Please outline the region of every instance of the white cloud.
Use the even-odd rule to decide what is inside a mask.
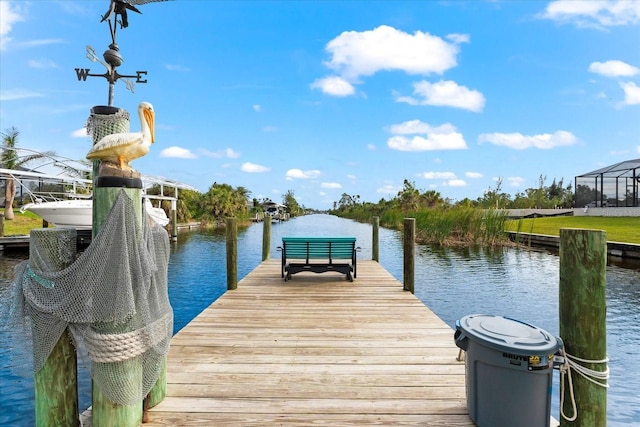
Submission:
[[[505,146],[510,148],[522,150],[530,148],[549,149],[561,146],[568,146],[576,144],[579,140],[570,132],[560,130],[550,134],[540,134],[530,136],[519,133],[499,133],[481,134],[478,138],[478,143],[481,144],[485,142],[500,146]]]
[[[637,152],[640,153],[640,144],[637,148]]]
[[[431,180],[444,180],[441,185],[447,187],[460,187],[468,185],[464,180],[457,178],[456,174],[452,172],[440,172],[428,171],[417,175],[420,177]],[[429,188],[437,188],[437,184],[431,184]]]
[[[187,149],[176,146],[173,146],[163,149],[159,154],[160,157],[172,158],[193,159],[197,158],[197,156]]]
[[[425,134],[436,133],[440,134],[445,133],[451,133],[456,131],[456,127],[448,123],[435,127],[419,120],[411,120],[398,124],[394,124],[389,127],[389,132],[395,134]]]
[[[469,43],[470,41],[470,36],[467,34],[460,34],[454,33],[446,36],[446,38],[457,44],[465,43]]]
[[[439,179],[450,180],[455,179],[457,178],[454,172],[435,172],[431,171],[429,172],[424,172],[418,175],[421,177],[425,179]]]
[[[579,27],[584,27],[601,28],[605,27],[637,24],[640,20],[640,2],[636,1],[620,0],[592,1],[594,0],[557,0],[548,4],[544,12],[540,16],[544,18],[561,22],[572,23]]]
[[[10,89],[12,90],[0,91],[0,101],[7,101],[18,100],[28,98],[40,97],[44,97],[44,95],[40,93],[29,90],[19,89]]]
[[[457,65],[457,56],[459,52],[459,44],[469,42],[469,36],[465,34],[450,34],[443,38],[419,31],[410,34],[389,26],[383,25],[372,30],[364,31],[346,31],[327,43],[325,49],[331,57],[324,64],[337,74],[316,80],[311,85],[311,89],[321,89],[324,93],[335,96],[349,96],[355,93],[354,84],[360,83],[360,77],[369,76],[381,71],[403,71],[408,74],[428,75],[433,73],[441,74]]]
[[[241,169],[243,172],[252,173],[262,173],[270,171],[271,169],[265,166],[260,165],[248,162],[246,162],[241,165]]]
[[[321,184],[321,188],[334,189],[338,189],[342,188],[342,185],[338,183],[330,182],[324,182],[322,183]]]
[[[472,179],[478,179],[483,177],[483,173],[473,172],[470,171],[465,173],[465,176]]]
[[[86,128],[82,128],[72,132],[71,136],[74,138],[85,138],[89,137],[88,133]]]
[[[225,153],[226,157],[235,159],[240,157],[240,153],[237,152],[230,148],[226,148],[228,149],[225,149]]]
[[[433,126],[418,120],[412,120],[399,124],[391,125],[388,130],[395,135],[388,139],[387,144],[391,149],[402,151],[422,151],[467,149],[466,143],[461,133],[457,132],[456,127],[448,123],[438,126]],[[411,137],[404,136],[404,135],[415,135]],[[420,135],[425,134],[426,136]]]
[[[373,151],[374,151],[378,148],[373,144],[367,144],[367,149]]]
[[[445,186],[454,187],[462,187],[467,186],[467,184],[464,180],[460,179],[454,179],[447,181],[445,184]]]
[[[207,157],[216,158],[230,158],[234,159],[238,158],[242,155],[231,148],[227,148],[225,149],[214,152],[204,149],[200,149],[199,152],[203,155]]]
[[[320,79],[318,79],[311,84],[311,89],[320,89],[324,93],[328,95],[344,97],[345,96],[353,95],[355,92],[354,86],[347,81],[340,77],[336,76],[330,76]]]
[[[279,129],[275,126],[271,125],[268,125],[262,128],[263,132],[267,133],[274,132],[275,132]]]
[[[467,146],[461,133],[451,133],[449,134],[432,134],[427,136],[429,137],[416,136],[409,138],[402,136],[392,136],[387,142],[388,146],[393,149],[401,151],[422,151],[445,150],[453,150],[466,149]]]
[[[455,41],[461,40],[468,41],[468,37],[457,34],[451,36],[455,43],[450,43],[437,36],[417,31],[412,35],[386,25],[382,25],[372,30],[360,32],[354,31],[346,31],[328,43],[325,49],[330,53],[331,59],[325,64],[349,81],[354,81],[360,76],[368,76],[382,70],[400,70],[410,74],[425,74],[436,73],[441,74],[457,65],[456,57],[459,51],[458,45]]]
[[[524,185],[525,179],[521,177],[508,177],[507,176],[506,181],[507,186],[512,187],[521,187]]]
[[[347,174],[347,178],[351,180],[355,180],[358,178],[355,175],[351,174]]]
[[[261,106],[258,104],[254,104],[253,107],[252,107],[255,112],[261,112]]]
[[[0,1],[0,50],[4,50],[9,42],[10,43],[12,39],[8,36],[12,29],[13,25],[17,22],[25,21],[18,8],[11,7],[15,4],[7,1]]]
[[[604,62],[595,62],[591,63],[588,70],[591,72],[608,77],[629,77],[640,74],[640,68],[628,64],[622,61],[616,60],[611,60]]]
[[[303,171],[299,169],[291,169],[286,172],[286,180],[300,179],[304,179],[317,178],[320,174],[320,170],[315,170]]]
[[[625,93],[625,97],[624,104],[629,105],[633,105],[640,104],[640,87],[633,82],[629,82],[625,83],[619,83]]]
[[[447,106],[469,110],[475,112],[479,112],[483,110],[485,103],[485,98],[483,94],[476,90],[471,90],[465,86],[461,86],[453,81],[444,81],[442,80],[436,83],[431,83],[427,81],[422,81],[414,83],[414,97],[404,96],[396,96],[396,102],[404,102],[413,105]]]

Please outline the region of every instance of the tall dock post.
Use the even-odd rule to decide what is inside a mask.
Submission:
[[[237,218],[227,218],[226,223],[226,242],[227,264],[227,290],[232,290],[237,289]]]
[[[37,426],[79,426],[78,390],[77,385],[77,356],[69,329],[65,330],[40,370],[35,373],[34,381],[35,393],[35,421]],[[60,271],[72,264],[75,259],[76,251],[76,230],[68,228],[43,228],[31,230],[30,235],[30,250],[29,260],[33,263],[41,263],[45,265],[36,265],[37,269]],[[41,251],[36,255],[37,248],[49,248],[49,251]]]
[[[127,178],[111,176],[99,176],[99,161],[94,161],[93,210],[93,225],[92,236],[95,237],[103,225],[120,191],[124,191],[133,200],[136,211],[136,219],[141,229],[142,217],[142,181],[138,178]],[[92,386],[92,425],[96,427],[109,426],[120,426],[124,427],[140,425],[143,415],[143,406],[141,401],[139,404],[123,405],[112,402],[104,395],[94,382]],[[129,115],[118,107],[93,107],[91,116],[93,144],[97,143],[103,137],[110,134],[129,131]],[[124,369],[129,377],[129,384],[142,385],[142,367],[140,363],[135,361],[129,361]],[[114,332],[116,327],[107,323],[102,325],[102,332]]]
[[[372,260],[379,262],[379,216],[373,216],[372,221]]]
[[[271,228],[271,223],[270,218],[265,218],[263,221],[263,229],[262,252],[262,261],[267,261],[270,257],[270,250]]]
[[[415,258],[415,218],[404,218],[403,251],[404,256],[403,273],[403,288],[405,291],[409,291],[414,295],[414,280]]]
[[[564,342],[566,353],[582,359],[593,361],[606,361],[606,268],[607,260],[606,235],[605,231],[578,229],[560,229],[559,270],[559,333]],[[561,417],[560,426],[606,426],[606,411],[607,389],[591,382],[580,375],[573,374],[572,379],[577,413],[577,417],[573,422]],[[560,391],[563,402],[562,413],[570,418],[573,414],[570,391],[565,380],[565,389]],[[579,363],[585,367],[600,372],[606,370],[606,363]]]

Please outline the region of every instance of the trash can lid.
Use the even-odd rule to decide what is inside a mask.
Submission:
[[[548,355],[556,352],[561,346],[561,341],[544,330],[524,322],[502,316],[488,315],[468,315],[456,322],[457,329],[473,340],[491,348],[524,356],[537,355]]]

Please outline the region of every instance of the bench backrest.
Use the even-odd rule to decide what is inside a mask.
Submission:
[[[283,257],[290,259],[353,259],[355,254],[355,246],[356,238],[352,237],[283,237]]]

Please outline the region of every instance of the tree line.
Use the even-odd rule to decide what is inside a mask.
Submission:
[[[404,213],[426,208],[449,208],[459,206],[489,209],[543,209],[572,208],[574,204],[574,195],[571,183],[565,186],[563,178],[557,181],[555,177],[550,185],[546,185],[546,177],[540,175],[537,188],[529,188],[512,196],[502,190],[502,178],[497,178],[495,188],[489,187],[482,195],[475,200],[467,198],[454,202],[444,197],[438,192],[434,190],[422,191],[416,187],[415,183],[405,179],[403,183],[403,187],[394,198],[387,200],[383,198],[377,203],[362,202],[360,196],[343,193],[338,201],[334,202],[332,211],[337,213],[355,210],[363,207],[377,211],[392,208],[400,209]]]
[[[497,179],[495,188],[490,188],[484,192],[483,196],[473,200],[467,198],[456,202],[443,198],[439,192],[432,190],[423,191],[417,188],[414,182],[405,179],[401,190],[390,200],[382,199],[377,203],[361,202],[360,196],[343,193],[339,200],[335,202],[330,213],[363,222],[369,222],[374,215],[380,218],[380,225],[394,229],[402,229],[404,218],[416,218],[416,240],[425,243],[453,245],[478,245],[489,246],[505,244],[507,239],[504,232],[505,224],[509,219],[506,209],[547,208],[569,208],[573,206],[573,195],[571,185],[565,186],[562,179],[558,181],[554,179],[551,185],[547,186],[545,177],[540,176],[538,188],[531,188],[517,194],[513,197],[502,191],[502,179]]]

